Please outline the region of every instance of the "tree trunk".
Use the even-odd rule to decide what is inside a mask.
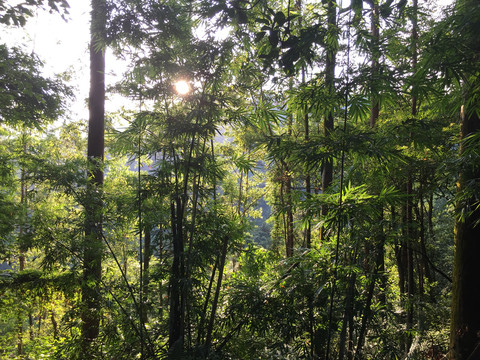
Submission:
[[[19,238],[20,242],[19,257],[19,270],[22,271],[25,269],[25,246],[23,242],[24,228],[24,222],[26,219],[26,215],[25,213],[19,228]],[[26,211],[27,206],[26,205],[27,200],[26,195],[26,189],[27,191],[25,176],[26,178],[26,174],[24,166],[23,164],[20,171],[20,203],[23,211]],[[17,353],[19,356],[23,355],[23,317],[20,309],[19,309],[17,322],[18,320],[17,349]],[[27,135],[24,127],[22,134],[22,143],[23,157],[25,157],[27,152]],[[23,291],[22,294],[23,297]]]
[[[218,301],[222,283],[224,267],[225,265],[228,246],[228,237],[226,236],[224,237],[221,255],[219,263],[219,270],[217,284],[212,305],[212,308],[206,336],[205,347],[208,351],[211,345],[213,330],[214,323]]]
[[[410,332],[413,328],[414,322],[414,298],[415,290],[414,267],[414,254],[413,250],[414,244],[413,223],[413,205],[411,197],[413,193],[413,189],[411,177],[412,176],[408,175],[407,186],[407,197],[405,221],[406,233],[406,242],[405,246],[406,262],[406,286],[407,300],[405,305],[406,309],[406,320],[407,338],[405,351],[408,353],[412,342],[412,336]]]
[[[50,312],[50,318],[52,323],[53,331],[53,336],[54,340],[58,340],[58,324],[55,318],[55,313],[53,309]]]
[[[371,305],[373,297],[376,279],[375,275],[370,281],[369,287],[368,289],[365,307],[363,313],[360,331],[359,332],[357,346],[355,353],[355,360],[359,360],[362,359],[362,353],[366,335],[367,331],[367,326],[371,316]]]
[[[378,0],[374,0],[373,5],[371,19],[371,30],[372,42],[371,57],[372,55],[371,63],[372,69],[371,98],[371,106],[370,127],[374,128],[376,124],[379,117],[379,113],[380,109],[379,104],[378,78],[379,74],[379,60],[380,54],[379,45],[380,41],[379,22],[379,4]]]
[[[305,238],[306,246],[309,250],[311,247],[311,222],[312,221],[308,220],[305,229]],[[308,174],[308,169],[306,169],[305,182],[305,183],[306,196],[308,200],[311,196],[311,178],[309,172]],[[307,143],[309,139],[309,118],[307,110],[307,106],[305,106],[304,125],[305,129],[305,133],[304,138]]]
[[[480,263],[479,259],[480,251],[480,208],[478,208],[478,201],[473,194],[465,198],[466,190],[479,185],[480,181],[480,166],[476,163],[461,171],[457,185],[457,192],[458,196],[456,208],[457,215],[455,225],[455,249],[453,279],[450,340],[450,360],[457,360],[475,359],[479,357],[470,357],[480,342],[480,312],[478,307],[480,303],[480,287],[478,283],[480,276]],[[480,120],[477,111],[470,112],[466,108],[467,112],[462,119],[461,138],[464,139],[473,133],[480,131]],[[463,154],[466,146],[462,143],[459,153]],[[473,180],[475,185],[470,184]]]
[[[208,304],[210,300],[211,293],[213,284],[214,282],[216,271],[220,258],[220,256],[217,256],[217,259],[214,264],[210,278],[206,296],[205,297],[203,309],[201,316],[198,332],[197,337],[197,345],[198,345],[202,342],[203,338],[204,325],[207,312]]]
[[[419,203],[417,207],[415,207],[416,215],[418,219],[419,227],[419,234],[418,234],[420,250],[421,260],[420,268],[424,277],[431,283],[433,282],[432,273],[430,268],[429,259],[427,253],[427,234],[425,224],[425,205],[424,200],[422,195],[420,195]],[[420,293],[424,293],[421,290]]]
[[[282,164],[283,170],[283,174],[282,178],[284,182],[286,207],[285,205],[284,211],[286,211],[286,257],[293,257],[294,241],[294,234],[293,209],[292,186],[292,171],[287,161],[283,159]],[[288,116],[287,133],[290,138],[292,135],[293,115]],[[289,88],[292,89],[293,87],[293,78],[289,78]]]
[[[160,321],[163,321],[164,305],[164,296],[167,298],[167,295],[164,295],[164,288],[163,281],[164,280],[160,280],[158,283],[159,301],[159,317]],[[162,224],[159,224],[159,234],[162,234],[159,236],[158,249],[157,247],[158,255],[158,260],[159,264],[163,264],[164,260],[164,251],[163,240],[164,242],[163,233],[163,228]]]
[[[280,179],[280,192],[281,214],[283,218],[284,237],[285,247],[285,253],[287,258],[291,257],[293,256],[294,240],[293,221],[293,217],[291,187],[291,180],[289,172],[289,167],[285,161],[281,161],[281,171],[282,171]]]
[[[333,95],[335,90],[335,73],[337,49],[337,41],[330,41],[326,49],[325,76],[325,85],[330,95]],[[329,0],[327,7],[327,35],[332,37],[337,35],[337,23],[336,2]],[[333,180],[333,160],[328,158],[323,165],[322,180],[322,193],[324,193],[330,186]],[[323,129],[325,137],[329,137],[334,129],[334,111],[332,108],[326,116],[325,116]],[[324,240],[325,236],[323,226],[320,230],[320,241]],[[321,212],[322,217],[326,216],[328,211],[326,207],[322,207]]]
[[[103,240],[102,235],[102,199],[101,190],[103,183],[104,135],[105,85],[105,60],[106,16],[106,5],[105,0],[92,0],[90,58],[90,82],[88,143],[87,156],[89,161],[87,192],[89,197],[85,205],[86,219],[83,266],[82,300],[84,305],[84,309],[81,315],[82,321],[82,332],[85,354],[89,354],[89,344],[98,337],[100,320],[100,298],[99,287],[101,276]]]
[[[373,299],[375,287],[378,280],[380,280],[383,275],[384,267],[384,254],[385,238],[383,235],[383,228],[381,235],[379,238],[375,248],[375,263],[368,289],[367,294],[366,302],[362,317],[361,328],[359,332],[357,346],[355,353],[355,359],[362,360],[362,353],[364,344],[368,329],[368,324],[371,318],[371,312],[372,314],[371,306]]]
[[[145,226],[144,243],[143,266],[143,303],[148,303],[149,293],[150,271],[150,262],[152,254],[151,243],[151,235],[152,227],[149,225]],[[142,320],[145,324],[148,320],[148,308],[143,307],[142,312],[143,319]],[[144,306],[141,303],[140,306]]]
[[[418,18],[417,20],[418,14],[418,0],[413,0],[412,11],[412,67],[413,71],[416,71],[418,59],[418,52],[417,48],[418,36]],[[413,86],[412,91],[411,113],[414,118],[417,114],[417,91],[416,86]]]
[[[287,206],[286,213],[286,257],[292,257],[293,255],[294,244],[293,215],[293,201],[291,191],[291,178],[288,167],[286,167],[285,174],[286,179],[285,180],[285,186],[286,208]]]
[[[238,202],[237,208],[237,212],[239,215],[243,212],[241,212],[242,206],[242,194],[243,182],[243,178],[244,172],[242,171],[240,171],[239,187]]]
[[[350,348],[350,344],[347,345],[347,332],[348,326],[350,322],[354,315],[354,307],[353,309],[355,290],[356,274],[354,271],[349,278],[348,287],[346,291],[345,306],[344,315],[343,319],[339,345],[339,360],[343,360],[346,354]]]
[[[305,142],[308,142],[310,137],[310,125],[309,120],[308,105],[304,105],[304,138]],[[311,195],[311,177],[309,173],[308,167],[306,165],[305,170],[305,190],[307,199],[309,199]],[[307,219],[307,223],[305,227],[305,245],[307,249],[311,249],[311,221]],[[302,12],[302,0],[297,0],[295,4],[295,9],[300,15]],[[302,84],[306,84],[306,71],[305,66],[302,66],[301,72],[302,76]],[[302,16],[299,16],[298,21],[298,26],[300,30],[302,26]],[[313,313],[313,308],[309,310]],[[313,339],[311,344],[313,347]]]
[[[414,256],[413,252],[414,242],[414,236],[413,232],[414,228],[413,213],[413,202],[412,198],[413,192],[413,184],[412,175],[408,172],[407,179],[406,190],[407,194],[406,215],[406,223],[407,259],[407,301],[406,305],[407,317],[406,321],[407,337],[405,352],[408,353],[410,349],[413,339],[411,334],[414,324],[414,296],[415,292],[414,273]],[[412,41],[412,47],[413,51],[412,58],[412,67],[415,72],[417,63],[417,40],[418,36],[417,31],[417,11],[418,5],[417,0],[413,0]],[[414,85],[412,92],[411,114],[414,118],[417,114],[417,102],[416,89]]]
[[[184,332],[185,328],[184,299],[182,285],[182,281],[184,278],[184,260],[183,223],[182,201],[178,197],[176,201],[171,203],[172,234],[173,240],[173,255],[172,270],[170,282],[170,306],[169,329],[169,349],[176,354],[183,352]]]

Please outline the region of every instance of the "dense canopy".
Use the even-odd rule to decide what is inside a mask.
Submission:
[[[23,43],[0,45],[0,356],[12,359],[433,359],[466,360],[480,358],[480,283],[480,78],[480,4],[474,0],[458,0],[450,5],[415,0],[289,1],[261,0],[91,0],[91,8],[90,46],[84,62],[90,64],[90,74],[79,77],[91,86],[87,101],[80,98],[65,76],[45,76],[42,59],[34,53],[27,54]],[[0,0],[0,25],[3,34],[22,27],[45,10],[67,22],[70,7],[66,0],[28,1]],[[69,109],[75,100],[89,108],[89,119],[78,118]],[[110,83],[114,63],[108,52],[127,70]],[[107,99],[122,99],[114,112],[104,110]]]

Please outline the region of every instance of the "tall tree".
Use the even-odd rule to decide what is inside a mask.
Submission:
[[[480,352],[478,334],[480,330],[480,313],[478,309],[478,301],[480,301],[480,289],[477,284],[480,273],[480,268],[478,264],[478,254],[480,254],[480,245],[478,240],[480,236],[480,210],[478,206],[478,200],[469,196],[468,198],[460,200],[457,205],[458,216],[455,226],[455,252],[452,302],[450,343],[451,349],[451,359],[458,360],[479,358]],[[480,178],[480,168],[472,164],[471,169],[464,169],[460,175],[457,187],[459,197],[463,196],[472,180],[477,185]],[[478,114],[474,113],[463,117],[461,135],[463,139],[475,132],[480,131],[480,121]],[[460,152],[465,153],[467,147],[463,143]],[[472,353],[477,354],[471,358]],[[462,217],[461,212],[465,212]]]
[[[380,109],[378,96],[379,98],[378,79],[379,74],[380,44],[380,17],[379,10],[380,6],[378,0],[374,0],[372,3],[371,26],[371,37],[372,47],[371,51],[372,91],[371,100],[370,123],[370,127],[375,127],[379,117]]]
[[[99,333],[100,315],[100,297],[99,286],[102,274],[102,254],[103,250],[102,227],[102,188],[104,175],[103,171],[104,149],[105,91],[105,50],[106,28],[106,0],[91,0],[91,19],[90,70],[89,117],[87,156],[89,164],[87,190],[87,196],[85,206],[86,216],[83,264],[82,300],[84,305],[82,316],[82,331],[85,353],[89,353],[90,343],[96,339]]]
[[[480,300],[480,288],[477,283],[480,276],[480,269],[478,258],[480,251],[480,210],[478,198],[478,188],[480,180],[480,166],[476,164],[471,164],[460,173],[457,185],[457,217],[455,225],[455,251],[452,298],[450,343],[451,349],[451,360],[477,359],[480,355],[480,344],[478,335],[480,330],[480,312],[477,307]],[[465,143],[466,138],[480,131],[480,119],[477,112],[466,109],[462,117],[461,134],[463,141],[460,150],[461,154],[465,154],[470,151],[469,146],[479,146],[477,137],[477,144]],[[477,194],[472,194],[469,190],[473,183]]]
[[[406,244],[407,264],[407,299],[406,310],[407,314],[406,323],[407,333],[406,352],[408,353],[412,344],[412,336],[410,335],[413,329],[414,323],[414,297],[415,293],[414,260],[414,247],[415,243],[414,236],[413,203],[412,197],[414,192],[413,187],[413,182],[410,170],[407,175],[406,194],[407,194],[406,209]],[[414,72],[416,71],[418,55],[417,45],[418,39],[418,0],[414,0],[412,8],[412,33],[411,37],[412,55],[412,68]],[[411,109],[411,114],[414,119],[417,115],[417,99],[416,90],[415,86],[412,90]]]
[[[480,123],[478,97],[480,89],[478,62],[480,55],[480,39],[477,34],[480,24],[480,6],[477,0],[459,0],[456,4],[455,29],[458,33],[460,46],[469,52],[463,52],[466,56],[461,60],[466,70],[463,76],[464,107],[462,107],[461,130],[462,143],[460,149],[460,153],[465,162],[461,170],[457,184],[457,195],[455,231],[455,250],[453,280],[451,318],[450,345],[450,359],[456,360],[475,359],[480,358],[480,313],[478,306],[480,299],[480,288],[477,283],[480,276],[480,268],[478,258],[480,254],[480,208],[479,204],[480,168],[478,161],[478,156],[473,156],[479,147],[478,136],[480,129]]]
[[[327,32],[326,45],[325,72],[325,88],[326,86],[328,96],[333,100],[335,89],[335,76],[336,60],[338,45],[337,6],[334,1],[330,0],[327,4]],[[322,192],[325,192],[331,184],[333,180],[333,159],[327,159],[324,164],[322,175]],[[323,129],[325,137],[328,138],[334,129],[334,108],[330,107],[325,116]],[[327,208],[323,207],[322,210],[322,215],[326,215]],[[321,238],[324,238],[324,232],[322,227],[321,232]]]

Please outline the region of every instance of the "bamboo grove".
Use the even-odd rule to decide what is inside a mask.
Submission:
[[[0,44],[0,209],[0,357],[7,359],[444,359],[479,359],[480,302],[480,202],[479,108],[480,4],[473,0],[459,0],[448,6],[417,0],[287,1],[269,0],[92,0],[89,50],[90,68],[89,119],[74,118],[68,109],[76,94],[65,75],[50,79],[42,73],[42,60],[22,47]],[[68,19],[69,5],[65,0],[0,1],[1,33],[25,26],[41,10]],[[127,70],[110,85],[104,78],[113,65],[106,53],[122,60]],[[106,98],[117,96],[123,100],[115,111],[105,112]],[[189,84],[184,94],[175,90],[179,79]]]

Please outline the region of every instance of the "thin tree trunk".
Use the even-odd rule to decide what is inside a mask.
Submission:
[[[247,205],[249,185],[249,173],[247,169],[245,176],[246,177],[245,182],[245,189],[244,194],[245,192],[244,198],[245,198],[243,207],[241,215],[241,219],[242,225],[244,222],[247,209]],[[248,160],[250,160],[250,155],[249,153]]]
[[[241,213],[242,205],[242,195],[243,179],[244,173],[242,170],[240,173],[239,188],[238,203],[237,208],[237,212],[240,216]]]
[[[314,327],[315,319],[315,315],[313,306],[313,302],[311,298],[308,299],[309,322],[310,344],[310,355],[313,359],[315,352],[314,353],[315,336]],[[312,236],[311,227],[311,221],[308,219],[305,228],[305,240],[306,248],[309,249],[312,247],[311,234]],[[307,106],[305,106],[304,123],[304,132],[305,130],[304,138],[305,142],[309,142],[309,117],[308,113]],[[306,196],[308,200],[311,196],[311,177],[306,166],[305,185]],[[306,69],[302,68],[302,82],[305,83],[305,70]],[[297,2],[298,11],[301,11],[301,1]]]
[[[55,318],[55,314],[54,310],[52,310],[50,311],[51,315],[50,317],[52,324],[53,330],[53,334],[54,340],[58,340],[58,324]]]
[[[207,310],[215,277],[216,271],[220,263],[222,254],[218,254],[215,261],[210,278],[207,294],[204,304],[203,311],[201,315],[200,326],[198,331],[197,340],[197,344],[200,344],[203,338],[204,330],[204,326],[205,320],[207,316]],[[214,179],[213,199],[216,206],[217,202],[217,196],[216,187],[217,189],[216,179]],[[215,159],[215,155],[214,142],[211,138],[211,151],[212,159]],[[208,347],[205,345],[205,350],[208,354]]]
[[[363,314],[357,342],[357,347],[355,351],[355,359],[361,359],[364,344],[367,332],[367,326],[371,317],[371,306],[374,294],[375,286],[379,279],[382,283],[386,283],[380,279],[384,277],[384,247],[385,239],[383,225],[383,208],[379,204],[379,225],[375,235],[377,245],[374,249],[376,254],[372,277],[368,286],[366,302]],[[374,128],[378,121],[380,112],[379,95],[379,67],[380,51],[379,47],[380,41],[379,6],[378,0],[372,1],[371,24],[371,34],[372,38],[371,57],[371,68],[372,78],[370,86],[371,88],[370,127]],[[365,246],[367,251],[365,256],[367,264],[366,269],[368,273],[370,267],[368,264],[369,260],[369,248],[368,243]],[[381,301],[385,303],[384,288],[380,295]]]
[[[414,267],[414,254],[413,250],[414,244],[413,223],[413,205],[411,197],[413,194],[411,175],[407,181],[407,193],[406,216],[406,237],[407,243],[406,247],[407,259],[407,301],[406,305],[407,315],[406,324],[407,334],[406,353],[408,353],[413,339],[411,334],[414,324],[414,298],[415,290]]]
[[[286,211],[286,257],[293,257],[294,242],[293,219],[293,201],[291,191],[291,177],[287,166],[285,173],[286,178],[285,181],[285,194],[287,206]]]
[[[17,354],[20,356],[24,355],[23,354],[23,323],[21,315],[19,313],[19,315],[17,318],[17,330],[18,328],[17,337]]]
[[[361,327],[359,332],[357,344],[357,348],[355,352],[355,359],[359,360],[362,359],[362,353],[365,340],[368,328],[368,324],[371,318],[371,304],[372,304],[375,287],[377,282],[383,274],[382,274],[384,263],[384,253],[385,239],[383,235],[379,239],[375,249],[376,253],[374,269],[367,293],[366,304],[363,313]]]
[[[47,314],[47,310],[42,308],[43,309],[39,312],[37,330],[37,335],[38,337],[41,332],[41,330],[43,323],[43,321],[46,320]]]
[[[419,204],[415,208],[416,215],[418,219],[419,227],[419,234],[421,261],[421,266],[420,268],[425,278],[432,284],[432,274],[427,253],[427,242],[426,240],[427,236],[425,226],[425,207],[424,200],[422,195],[420,195]],[[423,293],[423,291],[420,292]]]
[[[406,185],[407,189],[406,222],[407,232],[407,301],[406,308],[407,312],[406,327],[407,330],[406,353],[409,352],[413,339],[411,334],[414,324],[414,296],[415,292],[414,273],[414,258],[413,254],[414,240],[413,228],[414,224],[413,217],[413,203],[412,199],[413,191],[413,183],[412,176],[409,172]],[[413,0],[412,41],[412,67],[413,71],[416,71],[417,63],[417,53],[418,27],[417,20],[418,2],[417,0]],[[416,87],[414,86],[412,90],[412,94],[411,113],[414,118],[417,114],[417,102]]]
[[[212,308],[210,316],[210,320],[208,325],[205,344],[205,347],[208,351],[211,345],[213,330],[214,323],[218,302],[220,292],[222,283],[224,267],[225,265],[228,246],[228,238],[226,235],[223,240],[223,244],[222,249],[219,266],[219,271],[216,289],[214,297],[212,304]]]
[[[353,358],[353,333],[351,327],[353,326],[354,308],[355,289],[356,277],[356,272],[352,271],[349,275],[348,283],[346,291],[345,300],[344,313],[339,343],[339,359],[342,360],[347,354],[347,359]],[[354,266],[357,261],[358,247],[358,243],[355,243],[354,253],[349,263]],[[350,234],[351,240],[353,241],[354,234],[353,230]],[[352,229],[354,228],[352,221]]]
[[[328,94],[333,97],[335,90],[335,76],[336,58],[338,47],[337,39],[338,34],[337,21],[337,3],[332,0],[328,0],[327,5],[327,40],[326,51],[325,74],[325,85],[328,90]],[[334,268],[334,281],[331,289],[329,309],[326,346],[325,355],[325,359],[328,360],[330,356],[330,347],[332,340],[333,306],[335,295],[335,287],[337,272],[339,249],[339,243],[340,239],[337,235],[337,241],[335,253]],[[323,163],[322,184],[322,193],[325,193],[331,185],[333,180],[333,159],[328,159]],[[335,110],[332,105],[324,119],[323,133],[326,139],[329,139],[334,130],[334,116]],[[325,228],[322,226],[320,229],[320,242],[326,240]],[[320,210],[320,218],[326,217],[328,211],[327,207],[322,206]],[[341,183],[340,185],[340,192],[343,191]],[[340,228],[338,228],[338,234],[340,233]],[[319,358],[319,353],[315,354]]]
[[[33,320],[33,316],[30,310],[29,311],[29,316],[28,314],[29,320],[29,338],[32,342],[34,339],[34,330],[33,328],[34,324]]]
[[[284,182],[286,207],[284,209],[286,212],[286,257],[292,257],[293,255],[294,244],[293,213],[292,183],[292,172],[288,162],[284,160],[282,161],[283,173],[282,178]],[[290,138],[292,135],[293,115],[288,116],[287,133]],[[289,82],[289,88],[292,89],[293,87],[293,79],[294,78],[290,77]]]
[[[304,110],[304,139],[306,143],[309,141],[310,135],[310,129],[309,118],[308,107],[305,103]],[[311,177],[307,167],[305,167],[305,190],[307,198],[310,198],[311,194]],[[306,248],[309,249],[311,248],[311,222],[312,221],[308,220],[305,229],[305,240]],[[296,11],[300,14],[302,13],[302,0],[297,0],[295,5]],[[302,84],[306,84],[306,71],[305,66],[302,66],[301,72],[302,76]],[[303,19],[301,15],[298,19],[298,25],[301,29]],[[313,309],[309,309],[311,311],[313,317]],[[312,349],[313,347],[313,339],[312,341]]]
[[[372,52],[371,66],[372,66],[371,102],[371,106],[370,127],[375,127],[379,117],[379,113],[380,109],[378,96],[379,97],[378,85],[380,49],[379,48],[380,41],[379,20],[379,4],[378,0],[374,0],[373,4],[371,20]]]
[[[336,41],[331,41],[329,45],[327,45],[326,51],[325,74],[325,85],[330,95],[333,95],[335,90],[335,73],[337,49]],[[327,6],[327,30],[328,36],[337,36],[337,21],[336,2],[329,0]],[[325,193],[330,186],[333,180],[333,159],[329,159],[325,161],[322,174],[322,193]],[[323,128],[324,136],[328,138],[334,129],[334,111],[332,108],[324,119],[324,124]],[[326,235],[323,226],[320,230],[320,240],[323,241]],[[321,212],[321,217],[325,217],[327,215],[328,211],[326,207],[322,207]]]
[[[216,271],[219,261],[219,256],[218,256],[211,273],[209,284],[205,298],[204,303],[203,310],[201,314],[201,316],[198,333],[197,336],[197,344],[200,344],[203,338],[203,335],[205,319],[207,312],[208,304],[210,300],[211,292],[213,285],[215,277]]]
[[[182,219],[183,219],[181,199],[177,197],[176,201],[171,203],[171,214],[173,245],[173,255],[172,270],[170,282],[170,306],[169,329],[169,349],[177,353],[183,351],[184,331],[185,327],[184,310],[184,304],[182,285],[182,281],[184,277],[184,264],[183,257],[184,249],[182,227]]]
[[[190,232],[188,236],[187,250],[185,258],[185,278],[189,279],[191,275],[191,254],[194,247],[194,240],[196,221],[198,206],[199,194],[199,190],[202,177],[194,172],[192,176],[192,181],[193,185],[192,190],[193,195],[192,204],[192,213],[190,221]],[[191,311],[190,302],[190,298],[189,293],[185,293],[185,320],[187,332],[187,344],[190,348],[192,340],[190,321],[190,315]],[[202,154],[205,154],[206,146],[206,138],[203,143]],[[213,141],[212,143],[212,156],[214,156]],[[193,142],[192,144],[192,150],[193,152]],[[186,191],[186,186],[183,190]]]
[[[349,346],[347,344],[347,331],[349,323],[351,318],[353,318],[354,312],[353,306],[355,290],[356,274],[354,271],[350,276],[348,283],[348,287],[346,293],[345,306],[344,315],[343,319],[339,345],[339,360],[344,360],[345,355],[348,351]]]
[[[151,234],[152,228],[149,224],[145,228],[144,240],[143,271],[143,302],[148,304],[149,292],[149,286],[150,278],[149,274],[151,257],[152,256],[151,241]],[[146,308],[144,307],[142,311],[143,323],[146,323],[148,319],[148,307]]]
[[[417,70],[418,55],[417,45],[418,41],[418,0],[413,0],[412,11],[413,16],[412,17],[412,68],[414,72]],[[417,90],[415,85],[412,89],[412,93],[411,112],[412,116],[417,116]]]
[[[311,247],[311,222],[312,221],[308,220],[305,229],[305,234],[306,248],[310,249]],[[309,138],[309,117],[307,111],[307,107],[305,107],[304,123],[305,131],[305,137],[304,135],[305,142],[308,142]],[[307,196],[307,198],[310,198],[311,194],[311,178],[309,172],[308,174],[308,169],[306,169],[305,182],[305,188]]]
[[[22,271],[25,269],[25,251],[23,243],[24,227],[23,221],[25,221],[26,217],[24,213],[24,218],[21,223],[19,229],[19,238],[20,242],[19,257],[19,270]],[[27,200],[26,195],[26,190],[25,169],[23,163],[20,172],[20,203],[23,211],[26,212],[26,204]],[[23,321],[21,311],[19,310],[17,321],[18,322],[17,347],[17,352],[19,356],[23,355]],[[22,134],[22,145],[23,157],[25,157],[27,152],[27,136],[24,128]]]
[[[127,277],[128,266],[128,262],[127,247],[125,243],[122,245],[123,261],[123,271],[126,277]]]
[[[435,233],[433,223],[433,194],[434,193],[430,194],[427,200],[428,203],[427,218],[428,233],[430,241],[434,244],[435,242]],[[437,266],[432,265],[431,261],[429,257],[427,257],[428,262],[430,265],[432,270],[433,270],[430,275],[431,277],[431,283],[435,283],[436,281],[436,272],[439,270],[435,267]],[[437,299],[433,292],[432,292],[430,297],[432,302],[434,303],[438,300]]]
[[[163,240],[163,227],[161,223],[159,226],[159,232],[160,236],[157,238],[159,239],[158,246],[158,258],[159,264],[163,265],[164,257]],[[159,286],[158,290],[159,294],[159,305],[160,309],[159,314],[160,321],[163,321],[164,305],[164,289],[163,280],[159,280]]]
[[[428,213],[427,211],[428,225],[429,234],[431,238],[432,239],[436,238],[435,237],[433,221],[433,194],[430,194],[430,195],[428,199]]]
[[[371,305],[373,297],[376,279],[375,280],[375,276],[370,282],[367,294],[366,302],[362,318],[361,326],[358,337],[357,346],[355,353],[355,359],[358,360],[362,359],[362,355],[363,347],[365,340],[367,330],[367,326],[371,316]]]
[[[395,248],[395,255],[397,264],[398,274],[398,281],[399,291],[402,296],[405,292],[405,288],[406,268],[405,263],[406,263],[404,254],[405,246],[403,241],[398,243],[396,239]],[[395,206],[392,205],[391,210],[391,223],[394,228],[397,224],[396,223],[396,211]],[[404,230],[402,230],[402,235],[404,235]],[[401,220],[404,222],[404,219]]]
[[[354,313],[352,312],[347,320],[348,320],[348,333],[347,354],[347,360],[353,360],[354,356],[354,344],[355,346],[354,337],[354,329],[355,331],[354,322]]]
[[[89,164],[89,169],[87,190],[89,197],[85,205],[86,215],[86,221],[83,263],[82,300],[84,304],[84,309],[81,315],[82,321],[82,333],[84,344],[83,350],[86,357],[90,352],[90,343],[98,337],[100,321],[100,296],[99,287],[101,278],[103,241],[102,236],[102,199],[101,190],[103,183],[104,135],[105,91],[105,59],[106,17],[106,5],[105,0],[92,0],[90,57],[90,80],[88,141],[87,156]]]
[[[282,171],[280,182],[280,193],[281,213],[283,220],[285,251],[286,257],[288,258],[293,256],[294,239],[293,224],[292,198],[291,195],[291,183],[290,176],[287,163],[285,161],[281,161]]]
[[[379,278],[379,281],[381,285],[381,290],[378,296],[380,304],[381,304],[385,307],[387,303],[386,296],[387,287],[388,281],[387,276],[385,272],[385,238],[386,236],[384,230],[384,210],[382,207],[379,219],[379,244],[377,250],[379,252],[378,257],[377,269]]]

